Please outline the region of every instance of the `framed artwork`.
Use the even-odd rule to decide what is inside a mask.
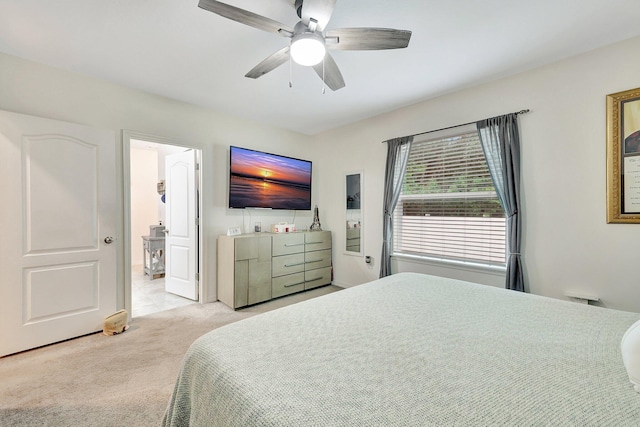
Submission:
[[[607,103],[607,223],[640,223],[640,88],[607,95],[606,99]]]

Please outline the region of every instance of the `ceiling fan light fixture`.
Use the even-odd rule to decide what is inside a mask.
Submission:
[[[321,62],[325,56],[326,50],[324,39],[322,36],[314,32],[305,32],[293,36],[290,48],[290,54],[293,60],[297,63],[304,66],[312,66]]]

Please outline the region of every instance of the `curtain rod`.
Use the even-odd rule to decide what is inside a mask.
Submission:
[[[402,138],[405,138],[411,136],[417,136],[432,133],[441,131],[455,128],[465,126],[479,122],[477,121],[472,121],[474,122],[470,122],[458,125],[451,126],[438,129],[434,130],[427,131],[411,135],[407,135]],[[513,113],[517,115],[529,113],[531,111],[528,109],[524,109],[520,111]],[[382,143],[388,142],[386,141],[382,141]],[[391,138],[394,139],[396,138]]]

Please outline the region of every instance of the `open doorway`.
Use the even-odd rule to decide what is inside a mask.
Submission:
[[[199,172],[196,167],[201,151],[187,147],[155,142],[153,137],[146,138],[137,135],[130,138],[128,146],[129,168],[129,241],[124,243],[130,247],[130,287],[131,317],[138,317],[194,303],[199,300],[198,284],[199,268],[198,210],[199,202],[198,179],[192,179]],[[185,154],[193,160],[190,182],[182,178],[183,173],[172,173],[171,169],[176,157],[180,160]],[[195,218],[183,218],[182,212],[195,211]],[[195,209],[185,208],[177,203],[194,203]],[[173,232],[168,226],[167,220],[173,223]],[[180,224],[175,221],[190,222],[189,226]],[[190,231],[176,233],[180,228]],[[191,247],[191,252],[185,251],[185,247]],[[171,188],[174,196],[169,199]],[[180,163],[179,172],[184,169]]]

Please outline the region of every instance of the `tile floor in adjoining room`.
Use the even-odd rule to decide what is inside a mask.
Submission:
[[[142,265],[132,266],[132,310],[131,317],[138,317],[174,308],[196,303],[195,301],[178,296],[165,291],[165,281],[164,277],[159,277],[153,280],[144,274]]]

